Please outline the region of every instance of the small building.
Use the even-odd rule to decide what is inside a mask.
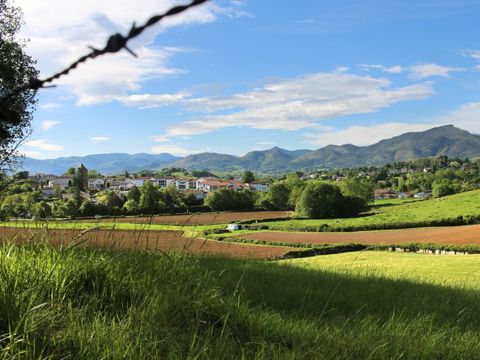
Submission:
[[[62,176],[54,178],[49,180],[48,185],[48,187],[52,187],[53,188],[57,186],[58,187],[62,190],[72,185],[73,177],[74,176],[68,175],[66,176]]]
[[[407,199],[412,197],[412,194],[409,192],[399,192],[398,194],[398,198],[401,199]]]
[[[419,192],[413,195],[415,196],[412,196],[416,199],[427,199],[432,198],[432,192],[430,191],[426,191],[428,192]]]
[[[240,225],[236,224],[230,224],[227,226],[227,230],[230,231],[235,231],[240,230]]]
[[[41,191],[43,196],[46,197],[51,197],[54,193],[54,189],[53,187],[45,186],[47,187],[42,187]]]
[[[194,195],[196,200],[204,200],[205,196],[205,193],[202,191],[201,190],[189,189],[190,190],[185,190],[181,192],[185,195],[193,194]]]
[[[252,191],[259,192],[268,192],[270,187],[271,186],[267,183],[263,182],[253,182],[248,184],[247,184]]]
[[[105,180],[101,178],[89,178],[88,181],[88,189],[90,190],[94,190],[98,191],[103,189],[104,187],[105,189]]]
[[[375,200],[388,199],[393,199],[398,197],[396,196],[398,196],[396,192],[390,188],[387,188],[383,189],[378,189],[374,190],[374,198]]]
[[[165,188],[173,184],[175,184],[176,178],[172,176],[166,176],[158,179],[158,184],[161,188]]]

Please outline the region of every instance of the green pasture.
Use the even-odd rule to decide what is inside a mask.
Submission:
[[[55,248],[44,244],[25,246],[2,244],[0,250],[0,359],[42,359],[46,358],[105,359],[406,359],[480,359],[480,293],[476,278],[479,271],[479,256],[471,255],[461,257],[406,254],[362,253],[332,255],[304,260],[272,262],[251,261],[134,251],[92,250],[76,248]]]
[[[361,251],[338,254],[282,261],[281,263],[356,277],[371,278],[387,278],[393,280],[408,280],[420,283],[461,288],[470,288],[480,290],[480,255],[434,255],[378,251]]]
[[[466,218],[474,216],[480,216],[480,190],[477,190],[448,196],[443,198],[418,201],[399,201],[385,200],[385,203],[379,203],[373,206],[369,214],[353,218],[331,219],[320,219],[316,220],[306,219],[296,219],[283,221],[265,222],[259,225],[272,230],[311,231],[322,231],[322,226],[327,227],[323,230],[348,230],[348,231],[373,229],[392,228],[399,228],[413,226],[419,226],[440,225],[443,220],[445,225],[454,224],[460,216]]]

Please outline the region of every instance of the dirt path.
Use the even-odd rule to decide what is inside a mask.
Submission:
[[[261,232],[249,234],[242,234],[237,237],[255,240],[289,243],[318,244],[341,243],[380,244],[394,244],[429,243],[460,245],[480,245],[480,225],[469,225],[467,226],[443,227],[422,228],[378,231],[344,232],[335,233],[325,232],[312,233],[308,232]]]
[[[77,243],[83,246],[120,249],[144,249],[181,252],[198,254],[219,255],[244,258],[254,258],[263,259],[279,257],[292,250],[292,248],[275,246],[260,246],[181,237],[183,233],[174,231],[150,231],[104,230],[96,229],[88,231],[59,229],[39,230],[23,228],[0,227],[0,241],[15,239],[18,242],[24,243],[30,241],[38,242],[47,240],[55,245]]]

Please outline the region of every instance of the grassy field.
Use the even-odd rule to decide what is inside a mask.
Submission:
[[[267,222],[262,223],[259,227],[267,228],[273,230],[312,231],[347,231],[388,228],[402,228],[416,226],[425,226],[446,224],[453,224],[457,221],[461,223],[467,222],[469,217],[476,217],[480,216],[480,190],[476,190],[448,196],[440,199],[435,199],[409,202],[401,201],[396,202],[389,199],[387,203],[375,205],[372,209],[370,215],[353,218],[310,220],[298,219],[294,220]],[[468,218],[460,221],[459,217]]]
[[[480,291],[480,255],[470,255],[440,256],[411,253],[403,253],[372,251],[346,253],[291,260],[284,260],[287,264],[341,274],[371,278],[386,278],[399,281],[407,280],[435,285],[475,289]]]
[[[480,358],[480,294],[477,276],[480,271],[480,257],[472,255],[459,258],[409,254],[363,253],[332,255],[296,261],[264,262],[141,252],[55,248],[44,245],[20,247],[3,243],[0,247],[0,358],[18,358],[149,359],[154,358],[177,359],[307,359],[319,358],[370,359],[394,358],[441,359]]]

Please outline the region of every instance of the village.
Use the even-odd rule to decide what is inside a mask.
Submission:
[[[197,200],[203,200],[209,193],[219,189],[225,188],[235,190],[249,190],[256,192],[267,193],[270,188],[270,184],[266,182],[261,182],[253,181],[248,183],[244,183],[236,179],[222,179],[212,176],[196,178],[192,177],[160,176],[135,176],[131,175],[125,176],[89,176],[89,170],[81,163],[75,170],[73,174],[58,176],[50,174],[36,174],[28,177],[33,187],[41,191],[45,198],[56,196],[59,197],[68,188],[75,185],[74,179],[81,179],[79,186],[82,190],[82,197],[94,200],[97,193],[101,191],[111,191],[115,192],[119,195],[126,195],[130,189],[135,187],[140,188],[147,182],[164,189],[164,188],[173,187],[184,195],[193,194]],[[68,197],[67,193],[61,197]]]

